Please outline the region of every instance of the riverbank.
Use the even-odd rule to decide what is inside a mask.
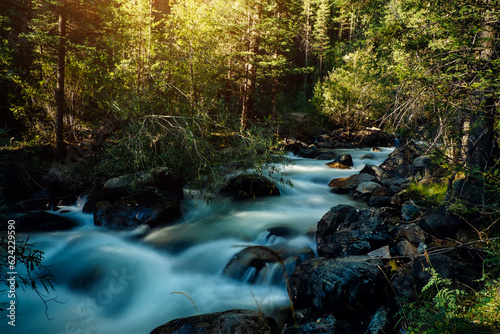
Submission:
[[[62,306],[49,303],[50,316],[58,319],[48,325],[41,311],[41,300],[29,290],[22,298],[33,303],[33,307],[19,311],[21,318],[29,315],[37,326],[57,331],[71,323],[76,327],[121,332],[125,323],[139,332],[147,332],[160,325],[153,333],[176,333],[183,328],[206,328],[208,323],[213,333],[224,331],[235,333],[246,328],[247,332],[324,333],[394,332],[407,326],[407,319],[399,314],[409,302],[415,301],[421,290],[436,273],[460,286],[480,287],[475,279],[481,277],[484,260],[468,224],[456,213],[427,199],[418,198],[411,191],[416,185],[428,186],[442,178],[443,171],[425,156],[421,146],[411,145],[388,149],[383,148],[343,149],[316,146],[329,141],[316,140],[308,145],[288,138],[284,144],[288,147],[298,147],[297,154],[290,157],[293,163],[268,184],[260,178],[235,180],[238,187],[229,187],[225,198],[206,203],[202,198],[186,198],[179,190],[177,179],[165,169],[157,169],[145,174],[126,175],[108,180],[84,205],[59,207],[54,211],[37,216],[30,213],[16,219],[21,237],[30,234],[32,241],[41,245],[55,278],[58,295],[69,301]],[[178,216],[168,223],[163,216],[152,213],[167,199],[176,204]],[[284,177],[293,183],[293,187],[284,187],[282,182],[272,183]],[[68,317],[64,315],[70,306],[78,312]],[[129,195],[132,186],[144,191]],[[140,319],[136,318],[137,307],[143,308]],[[44,230],[40,231],[41,219],[45,219]]]

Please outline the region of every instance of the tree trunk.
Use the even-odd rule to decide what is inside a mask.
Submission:
[[[471,115],[470,120],[468,146],[467,144],[469,158],[467,163],[467,167],[483,172],[490,166],[493,146],[494,115],[495,113],[495,102],[493,98],[493,90],[488,83],[481,82],[483,79],[479,74],[477,80],[480,84],[479,87],[474,93],[474,110]],[[495,32],[493,9],[485,13],[483,20],[483,26],[478,36],[478,40],[480,45],[477,56],[482,70],[486,70],[493,59],[494,51]]]
[[[261,18],[261,9],[259,5],[255,9],[255,13],[248,13],[248,27],[247,34],[248,38],[247,47],[248,55],[246,56],[245,69],[245,75],[243,83],[242,98],[241,127],[241,131],[245,130],[248,126],[248,120],[254,118],[254,97],[255,85],[257,73],[257,69],[255,65],[255,61],[260,47],[260,37],[258,29],[258,24]]]
[[[58,152],[62,157],[65,153],[64,136],[64,116],[66,107],[65,98],[65,65],[66,43],[66,14],[63,7],[59,14],[59,43],[58,48],[57,71],[57,83],[55,95],[56,109],[56,123],[55,127],[56,131],[56,144]]]

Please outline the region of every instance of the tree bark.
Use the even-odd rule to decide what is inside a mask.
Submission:
[[[467,167],[483,172],[490,166],[493,146],[494,117],[495,111],[495,102],[493,98],[493,88],[483,81],[483,79],[479,73],[477,80],[479,84],[479,88],[474,93],[474,110],[471,115],[470,119],[469,136],[467,145],[469,158],[468,157]],[[494,23],[494,14],[493,10],[488,10],[483,17],[483,26],[478,36],[479,48],[477,55],[480,66],[480,71],[486,70],[493,59],[494,51],[494,42],[496,35]],[[487,3],[492,3],[488,0]]]
[[[59,39],[57,65],[57,83],[55,95],[56,109],[56,121],[55,130],[57,150],[62,157],[65,153],[64,134],[64,116],[66,107],[65,98],[65,66],[66,44],[66,13],[64,12],[64,8],[61,8],[59,15]]]
[[[257,73],[257,69],[255,65],[256,55],[258,54],[260,46],[260,35],[257,27],[261,17],[261,9],[259,5],[257,5],[254,13],[248,13],[248,24],[247,37],[248,35],[247,50],[248,54],[246,58],[245,67],[245,75],[243,83],[242,96],[241,128],[241,132],[248,127],[248,120],[254,118],[254,97],[255,85]]]

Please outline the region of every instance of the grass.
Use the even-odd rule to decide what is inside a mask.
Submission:
[[[447,188],[447,184],[443,182],[444,183],[426,183],[428,184],[411,183],[404,191],[403,196],[406,200],[410,200],[414,202],[417,202],[424,206],[429,207],[436,207],[443,202],[445,197]]]

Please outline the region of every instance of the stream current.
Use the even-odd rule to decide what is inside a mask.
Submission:
[[[282,196],[236,202],[229,199],[217,199],[207,204],[203,199],[193,199],[187,196],[183,204],[184,214],[177,223],[152,230],[112,231],[93,225],[93,215],[82,213],[83,201],[71,207],[62,207],[58,214],[78,222],[78,227],[69,231],[31,234],[30,238],[44,253],[44,264],[48,266],[56,281],[55,287],[47,293],[40,287],[46,303],[29,288],[17,288],[16,327],[8,325],[9,318],[3,318],[0,323],[0,332],[22,334],[99,333],[108,334],[148,333],[156,327],[176,318],[238,308],[260,310],[270,314],[276,309],[285,308],[290,305],[284,280],[277,282],[271,265],[261,271],[257,280],[253,284],[223,276],[222,271],[234,255],[246,246],[257,245],[269,246],[278,243],[286,243],[291,247],[316,249],[313,236],[318,221],[333,205],[344,204],[363,207],[364,203],[352,200],[350,196],[331,193],[327,183],[332,179],[356,174],[367,164],[380,165],[393,150],[384,147],[381,152],[373,152],[369,149],[349,150],[335,150],[339,154],[351,154],[355,168],[347,170],[332,169],[325,165],[326,161],[307,159],[291,156],[291,164],[284,166],[281,174],[272,176],[278,179],[283,178],[292,182],[293,188],[278,183]],[[278,228],[287,232],[278,237],[268,231]],[[19,234],[16,238],[24,239],[28,236]]]

